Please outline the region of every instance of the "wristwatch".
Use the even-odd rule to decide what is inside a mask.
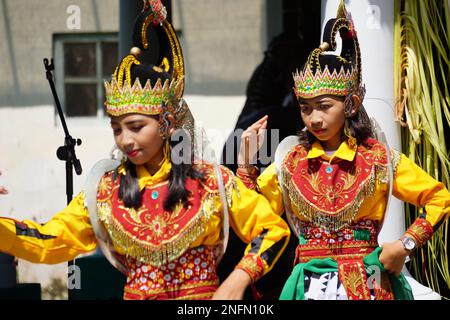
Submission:
[[[404,247],[407,251],[411,252],[416,248],[416,244],[414,240],[414,239],[404,236],[406,237],[404,237],[400,239]]]

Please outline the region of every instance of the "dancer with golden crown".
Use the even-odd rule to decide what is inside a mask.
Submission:
[[[290,234],[288,226],[272,209],[267,200],[256,192],[248,189],[227,169],[208,161],[207,146],[182,96],[184,87],[184,66],[180,45],[171,24],[166,20],[166,12],[160,1],[145,1],[144,9],[137,19],[134,32],[134,45],[129,54],[121,60],[110,83],[106,83],[106,111],[109,116],[116,145],[123,155],[122,161],[106,160],[98,163],[91,172],[84,191],[80,192],[67,207],[43,225],[29,220],[20,221],[0,217],[0,251],[37,263],[58,263],[69,260],[100,247],[110,262],[127,276],[123,299],[242,299],[245,288],[271,270],[287,243]],[[232,226],[238,235],[248,244],[242,259],[227,279],[220,285],[216,267],[226,246],[228,223]],[[161,48],[160,61],[155,65],[146,65],[139,60],[142,51],[148,49],[147,31],[151,28],[156,32]],[[175,137],[180,131],[184,138],[181,143]]]
[[[298,99],[303,129],[298,136],[285,138],[277,149],[274,162],[260,176],[251,164],[262,141],[263,133],[267,123],[267,117],[262,118],[243,133],[237,174],[249,188],[257,190],[267,198],[276,212],[280,214],[285,210],[292,230],[299,238],[293,272],[287,281],[281,294],[281,299],[306,300],[334,300],[413,299],[411,289],[401,271],[407,257],[429,240],[438,226],[448,217],[450,210],[450,194],[443,184],[435,180],[403,154],[386,146],[381,139],[376,139],[376,131],[363,106],[365,91],[361,78],[361,55],[356,30],[350,14],[341,1],[336,18],[329,20],[325,27],[322,45],[312,51],[302,70],[294,75],[296,95]],[[386,243],[379,247],[377,239],[384,219],[388,200],[391,193],[397,198],[423,208],[423,214],[415,220],[400,239],[392,243]],[[336,50],[336,34],[342,38],[342,51],[339,56],[328,52]]]

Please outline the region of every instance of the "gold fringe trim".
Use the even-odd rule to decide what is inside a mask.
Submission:
[[[335,213],[327,213],[322,211],[302,195],[293,181],[292,174],[288,172],[284,166],[281,171],[282,182],[288,193],[291,203],[295,209],[292,214],[305,218],[309,221],[322,228],[328,233],[337,231],[353,222],[364,200],[368,197],[372,196],[376,187],[376,183],[387,183],[388,176],[386,166],[380,165],[374,165],[369,176],[363,184],[353,201],[342,210]]]
[[[389,175],[387,166],[383,165],[375,165],[376,181],[377,183],[388,184],[389,182]],[[392,182],[393,184],[393,181]]]
[[[236,191],[237,198],[240,198],[240,194],[239,189],[237,185],[236,178],[233,172],[224,166],[220,166],[219,171],[222,175],[222,181],[224,186],[225,194],[226,199],[228,207],[231,208],[232,206],[232,201],[233,191]],[[208,193],[212,193],[220,196],[219,186],[217,189],[213,189],[205,183],[204,184],[201,180],[200,183],[203,187]],[[214,168],[207,168],[205,172],[207,174],[211,174],[216,175]],[[227,177],[227,180],[224,178]]]
[[[232,206],[232,201],[233,191],[236,191],[236,194],[239,199],[240,197],[240,193],[239,189],[237,185],[236,178],[233,172],[227,168],[225,167],[221,167],[221,169],[228,173],[229,177],[228,178],[228,184],[224,185],[228,206],[230,209]]]
[[[394,179],[397,175],[397,171],[399,164],[401,160],[401,153],[398,151],[393,149],[392,148],[390,153],[391,155],[391,161],[393,169],[393,173]]]
[[[184,230],[183,230],[177,239],[168,243],[162,244],[157,246],[153,246],[138,239],[134,236],[130,237],[123,228],[123,226],[115,219],[113,219],[111,208],[111,202],[97,203],[99,219],[104,223],[113,242],[125,252],[127,256],[130,256],[142,262],[158,267],[168,263],[181,256],[190,246],[204,231],[204,227],[209,219],[217,210],[217,195],[207,194],[203,202],[199,213],[188,224],[190,225]]]

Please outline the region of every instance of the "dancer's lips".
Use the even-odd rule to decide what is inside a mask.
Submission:
[[[127,152],[127,156],[131,158],[137,156],[137,155],[139,152],[139,150],[132,150],[134,151]]]
[[[319,129],[317,130],[313,130],[314,133],[318,135],[321,135],[325,133],[326,129]]]

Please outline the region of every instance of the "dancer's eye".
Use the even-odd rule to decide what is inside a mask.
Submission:
[[[143,127],[144,126],[134,126],[130,129],[135,132],[136,132],[140,131]]]

